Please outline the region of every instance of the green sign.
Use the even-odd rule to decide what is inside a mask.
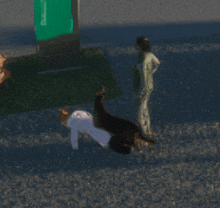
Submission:
[[[35,32],[37,41],[46,40],[62,35],[67,34],[72,34],[73,32],[73,21],[71,11],[71,0],[36,0],[34,1],[35,23]]]

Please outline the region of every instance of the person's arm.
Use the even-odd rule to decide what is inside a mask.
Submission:
[[[75,129],[71,129],[71,144],[73,149],[78,149],[78,131]]]
[[[74,129],[72,130],[71,131],[71,144],[73,149],[78,149],[78,132]]]
[[[159,59],[154,55],[153,54],[154,60],[154,62],[159,65],[160,63]]]
[[[79,119],[74,119],[69,122],[68,123],[68,127],[71,128],[71,144],[73,149],[78,149],[78,140],[77,142],[78,138],[78,122],[77,120]]]
[[[157,70],[160,64],[160,63],[159,59],[155,56],[153,54],[153,58],[154,68],[152,72],[153,75]]]

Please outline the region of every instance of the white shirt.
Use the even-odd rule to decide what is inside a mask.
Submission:
[[[68,119],[68,127],[72,128],[71,129],[71,142],[72,146],[74,149],[78,149],[78,140],[77,142],[78,136],[78,132],[85,132],[89,134],[92,138],[99,142],[101,146],[106,147],[107,147],[109,141],[111,136],[110,135],[109,133],[103,130],[97,128],[93,126],[93,115],[86,111],[76,110],[78,111],[74,111]]]

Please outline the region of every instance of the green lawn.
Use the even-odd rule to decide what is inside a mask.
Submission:
[[[107,94],[105,99],[113,99],[121,96],[121,91],[107,60],[100,48],[89,48],[81,50],[81,58],[75,59],[58,60],[53,66],[51,65],[50,69],[61,69],[71,67],[81,66],[81,69],[77,69],[53,73],[41,74],[37,73],[46,70],[39,67],[39,58],[37,55],[33,55],[25,57],[22,57],[13,63],[9,63],[7,67],[12,73],[11,83],[7,85],[7,90],[1,93],[0,98],[0,116],[43,109],[48,109],[58,107],[62,107],[66,105],[73,105],[94,102],[95,96],[95,92],[100,89],[101,84],[105,86]]]

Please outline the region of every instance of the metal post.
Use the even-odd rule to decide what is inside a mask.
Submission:
[[[72,5],[71,9],[72,13],[72,16],[74,24],[74,30],[73,34],[79,34],[80,32],[79,20],[80,10],[80,0],[73,0],[71,1]]]

